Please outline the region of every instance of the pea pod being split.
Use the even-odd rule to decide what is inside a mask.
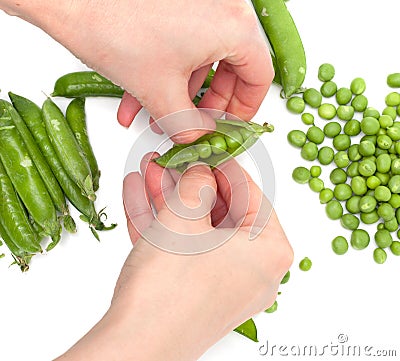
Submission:
[[[252,146],[263,133],[273,131],[274,127],[269,124],[260,125],[256,123],[233,120],[216,119],[216,131],[210,134],[206,134],[194,142],[189,144],[176,144],[170,149],[159,157],[153,160],[161,166],[168,168],[176,168],[181,171],[185,169],[188,164],[200,160],[214,167],[242,153]]]

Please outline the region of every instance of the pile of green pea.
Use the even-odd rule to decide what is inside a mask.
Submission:
[[[318,193],[320,203],[324,205],[327,217],[333,220],[339,220],[343,228],[351,232],[348,238],[340,234],[331,241],[332,250],[339,255],[344,255],[349,249],[349,245],[356,250],[366,249],[370,245],[372,236],[369,230],[372,229],[375,246],[372,257],[379,265],[386,261],[389,249],[393,255],[400,256],[400,121],[396,120],[400,115],[400,93],[394,89],[385,96],[385,107],[382,111],[370,106],[365,95],[366,83],[364,79],[359,77],[353,79],[348,87],[339,87],[334,80],[335,70],[333,64],[325,63],[318,68],[318,78],[322,83],[319,90],[315,88],[307,88],[303,93],[294,95],[287,100],[286,107],[292,113],[301,115],[302,122],[309,127],[306,131],[294,129],[287,134],[288,143],[300,150],[301,157],[306,161],[318,163],[309,167],[303,166],[296,167],[292,173],[292,177],[297,183],[308,184],[311,190]],[[387,75],[387,85],[391,88],[400,88],[400,72]],[[322,166],[329,169],[329,184],[321,178]],[[324,126],[317,124],[317,118]]]

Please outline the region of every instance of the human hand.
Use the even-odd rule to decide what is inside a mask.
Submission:
[[[194,107],[192,100],[202,84],[211,66],[219,61],[218,67],[210,88],[198,106],[226,111],[244,120],[249,120],[254,116],[266,94],[273,78],[273,69],[268,48],[259,30],[257,19],[252,8],[243,0],[205,0],[198,2],[179,0],[127,0],[111,1],[97,0],[50,2],[43,0],[20,0],[17,7],[11,0],[0,0],[0,7],[39,26],[66,47],[86,64],[127,90],[119,107],[118,118],[122,125],[129,126],[141,107],[145,107],[153,118],[158,119],[168,114]],[[175,123],[166,123],[162,128],[177,143],[191,142],[216,125],[207,117],[198,116]],[[208,130],[187,130],[201,128]]]

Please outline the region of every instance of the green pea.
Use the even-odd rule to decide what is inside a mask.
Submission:
[[[342,128],[340,124],[337,122],[333,121],[328,123],[324,126],[323,130],[327,138],[333,138],[336,136],[341,133]]]
[[[321,204],[325,204],[332,200],[334,196],[334,195],[332,190],[328,188],[324,188],[321,192],[320,191],[319,198]]]
[[[340,168],[344,168],[348,166],[350,162],[347,152],[343,150],[344,151],[339,151],[334,155],[334,159],[333,159],[336,166]]]
[[[388,186],[392,194],[393,193],[400,193],[400,175],[395,175],[391,177],[388,183]]]
[[[332,163],[334,157],[334,153],[333,149],[327,146],[322,146],[324,147],[321,147],[318,153],[318,161],[323,165],[327,165],[331,163]]]
[[[382,202],[387,202],[390,200],[391,196],[391,192],[389,188],[385,186],[381,185],[375,188],[374,194],[377,201]]]
[[[318,149],[317,145],[313,142],[306,142],[308,143],[304,144],[301,150],[301,154],[302,158],[306,160],[311,161],[315,160],[318,156]]]
[[[322,100],[322,96],[320,92],[314,88],[309,88],[305,90],[303,94],[303,98],[306,104],[307,104],[314,108],[318,108],[321,104]]]
[[[309,186],[311,190],[318,193],[322,191],[324,188],[324,184],[323,180],[317,177],[313,178],[312,177],[309,181]]]
[[[343,208],[341,204],[338,200],[333,199],[327,203],[325,207],[325,210],[328,217],[329,218],[333,220],[336,220],[341,218],[343,214]]]
[[[318,79],[324,82],[332,80],[335,74],[335,69],[333,65],[328,63],[324,63],[320,65],[318,69]]]
[[[340,134],[333,138],[333,146],[334,146],[336,150],[341,151],[345,150],[349,148],[351,144],[351,140],[349,136],[346,134]]]
[[[215,154],[223,154],[227,149],[227,145],[225,140],[223,136],[216,135],[216,136],[211,137],[209,140],[210,146],[211,144],[212,152]]]
[[[360,112],[364,112],[366,109],[368,105],[368,99],[362,94],[358,95],[356,95],[352,100],[351,104],[355,111]]]
[[[309,141],[313,142],[317,144],[321,144],[324,140],[325,136],[324,132],[318,127],[316,126],[311,126],[307,131],[306,135]]]
[[[371,141],[367,140],[362,140],[359,145],[358,148],[358,152],[363,156],[369,156],[374,154],[376,149],[374,144]]]
[[[365,135],[361,137],[360,142],[363,141],[369,141],[375,145],[376,147],[376,143],[377,137],[376,135]]]
[[[390,175],[387,173],[375,172],[375,174],[374,174],[380,181],[383,186],[388,184],[388,182],[390,179]]]
[[[235,130],[231,130],[228,134],[225,134],[224,138],[226,142],[228,148],[233,149],[238,149],[241,145],[243,143],[243,139],[242,136],[239,131]]]
[[[275,300],[273,304],[268,308],[264,311],[267,313],[273,313],[277,311],[278,305],[277,301]]]
[[[290,270],[288,270],[285,275],[282,279],[280,283],[281,284],[286,284],[289,280],[291,275]]]
[[[340,201],[343,201],[349,199],[352,195],[352,189],[349,184],[343,183],[335,186],[333,191],[334,193],[335,198]]]
[[[354,195],[356,196],[353,196],[346,201],[345,206],[347,211],[353,214],[357,214],[361,212],[359,204],[361,199],[361,196]]]
[[[312,265],[312,262],[307,256],[300,261],[299,266],[300,270],[305,271],[309,271],[311,269]]]
[[[286,108],[291,112],[297,114],[301,114],[305,109],[305,103],[302,97],[298,96],[293,96],[289,98],[286,103]]]
[[[382,112],[382,115],[389,115],[392,120],[392,122],[396,119],[397,115],[397,108],[392,106],[388,106],[384,108]]]
[[[304,146],[306,142],[307,138],[305,133],[303,131],[299,130],[293,130],[288,133],[287,138],[288,141],[292,146],[300,148]]]
[[[373,253],[373,257],[374,261],[378,264],[382,264],[386,262],[387,256],[387,252],[386,254],[385,250],[384,250],[380,248],[376,248]]]
[[[385,248],[390,247],[390,246],[393,241],[391,234],[388,230],[384,229],[383,230],[379,230],[375,233],[374,238],[377,246],[381,248]]]
[[[399,226],[399,225],[397,221],[396,217],[393,218],[389,220],[384,222],[384,226],[386,230],[388,230],[390,232],[394,232],[398,230]]]
[[[366,181],[366,184],[368,188],[373,190],[381,184],[381,182],[379,178],[377,176],[373,175],[371,176],[369,176]]]
[[[339,88],[336,93],[336,100],[339,105],[344,105],[350,102],[351,99],[353,94],[352,94],[351,90],[345,87],[341,87],[343,88]]]
[[[361,198],[359,203],[360,211],[364,213],[369,213],[373,211],[376,208],[377,202],[375,198],[371,196],[367,195],[362,197]]]
[[[315,165],[310,168],[310,173],[312,177],[319,177],[321,175],[322,171],[321,167],[317,165]]]
[[[361,155],[359,152],[359,146],[358,144],[354,144],[350,146],[347,151],[349,159],[354,162],[358,161],[361,159]]]
[[[392,142],[391,146],[390,147],[387,151],[393,159],[397,158],[397,154],[396,145],[397,142]],[[378,149],[380,149],[379,147]]]
[[[342,216],[340,220],[342,227],[349,230],[354,230],[358,228],[360,223],[360,220],[354,214],[348,213]]]
[[[363,177],[359,176],[356,176],[351,179],[351,188],[354,194],[357,195],[364,195],[367,191],[367,186],[366,181]]]
[[[348,120],[343,129],[345,134],[346,134],[349,136],[357,136],[361,131],[361,126],[359,121],[355,119],[350,119],[352,120]]]
[[[376,132],[377,137],[381,135],[386,135],[386,129],[382,128],[380,128],[377,133]]]
[[[399,88],[400,86],[400,73],[392,73],[387,76],[387,85],[392,88]]]
[[[302,122],[307,125],[313,125],[314,123],[314,115],[313,115],[310,113],[303,113],[301,116]]]
[[[388,203],[381,203],[378,208],[377,211],[378,215],[385,221],[389,221],[395,218],[395,212],[392,206]]]
[[[390,154],[379,154],[381,155],[377,156],[376,163],[376,168],[378,172],[382,173],[386,173],[390,171],[392,161],[390,156],[388,155]]]
[[[348,121],[352,119],[354,115],[355,110],[354,109],[351,105],[339,105],[339,106],[337,109],[337,115],[339,119],[346,121]]]
[[[392,140],[389,136],[385,135],[379,135],[377,138],[377,144],[379,148],[388,150],[392,145]]]
[[[303,184],[308,183],[309,180],[311,176],[309,169],[305,168],[307,167],[299,166],[294,169],[292,173],[292,177],[294,181],[300,184]]]
[[[386,114],[382,114],[379,118],[379,122],[381,127],[386,129],[387,128],[391,127],[393,124],[393,120],[392,116]],[[388,109],[393,109],[395,108],[389,107],[385,108]]]
[[[360,174],[366,177],[368,177],[374,174],[376,170],[376,165],[372,160],[366,159],[365,158],[359,162],[359,170]]]
[[[391,171],[393,175],[400,174],[400,158],[394,158],[396,159],[392,159],[391,167]]]
[[[388,106],[396,106],[396,107],[400,105],[400,93],[396,92],[390,92],[385,98],[385,104]]]
[[[345,171],[343,169],[339,168],[336,168],[332,170],[329,177],[331,182],[335,185],[343,183],[345,183],[347,179],[347,175]]]
[[[353,94],[355,95],[359,95],[363,93],[366,89],[366,84],[364,79],[359,77],[353,79],[350,85],[350,89]]]
[[[367,135],[374,135],[378,132],[380,128],[380,124],[378,120],[378,119],[375,118],[370,116],[367,116],[362,119],[360,124],[362,132]]]
[[[321,86],[320,91],[322,95],[326,98],[329,98],[336,94],[337,89],[337,85],[335,82],[331,81],[325,81]]]
[[[376,223],[379,219],[379,215],[378,215],[376,210],[371,211],[373,212],[365,213],[360,213],[360,217],[361,221],[365,224],[372,224]]]
[[[338,255],[344,255],[348,250],[348,243],[346,239],[342,236],[336,236],[332,241],[331,246],[334,253]]]
[[[364,249],[369,245],[370,239],[368,232],[362,229],[357,229],[353,231],[352,230],[351,236],[350,243],[353,248],[357,250],[361,250]]]
[[[398,241],[393,241],[391,245],[390,244],[390,249],[393,255],[399,256],[400,254],[400,242]]]
[[[363,117],[373,117],[377,119],[380,117],[380,112],[375,108],[371,107],[367,107],[364,112],[363,115]]]
[[[388,150],[382,149],[378,147],[374,149],[376,150],[375,151],[374,155],[377,157],[382,154],[388,154],[389,152]]]
[[[212,154],[212,149],[209,142],[206,140],[204,140],[195,145],[195,148],[198,153],[200,159],[205,159],[209,158]]]
[[[391,141],[396,141],[400,140],[400,126],[394,125],[398,123],[396,122],[391,127],[387,128],[387,135],[393,140]]]
[[[400,194],[392,194],[390,200],[389,199],[389,203],[394,209],[395,207],[395,209],[400,207]]]
[[[347,175],[351,178],[353,178],[360,175],[359,171],[358,170],[359,165],[358,162],[353,162],[349,164],[346,170]]]
[[[397,220],[399,224],[400,222],[400,208],[397,208],[395,214]]]
[[[320,105],[318,109],[318,114],[322,119],[329,120],[333,119],[336,115],[336,109],[334,105],[329,103],[324,103]]]

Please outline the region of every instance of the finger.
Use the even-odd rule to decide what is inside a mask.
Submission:
[[[193,72],[189,81],[189,94],[191,99],[193,99],[200,89],[206,78],[212,66],[212,64],[211,64],[204,66]]]
[[[163,130],[158,126],[153,117],[150,117],[149,120],[149,124],[152,131],[157,134],[164,134]]]
[[[123,96],[118,109],[117,116],[118,121],[121,125],[125,127],[129,127],[137,114],[141,110],[142,106],[138,100],[127,92],[124,92]]]
[[[219,191],[217,191],[217,196],[215,205],[211,212],[212,223],[213,227],[218,228],[231,228],[235,225],[231,218],[229,214],[229,210],[225,201],[221,195]]]
[[[170,174],[168,169],[164,168],[160,166],[156,163],[151,160],[160,155],[157,153],[147,153],[142,159],[140,166],[141,174],[143,175],[147,192],[157,212],[166,206],[165,203],[165,199],[172,193],[175,188],[176,183]]]
[[[132,239],[133,244],[139,238],[145,229],[149,227],[154,218],[147,196],[143,179],[138,172],[131,172],[124,178],[123,185],[123,200],[125,213],[135,231],[136,232],[130,232],[134,234],[135,239]]]

